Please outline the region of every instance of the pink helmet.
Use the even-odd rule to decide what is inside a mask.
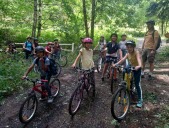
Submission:
[[[93,42],[91,38],[84,38],[83,41],[83,43],[91,43],[92,45]]]

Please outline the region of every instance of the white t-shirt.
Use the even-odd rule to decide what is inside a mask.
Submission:
[[[98,42],[99,46],[99,49],[102,50],[102,49],[106,43],[105,39],[103,42],[98,41],[100,42]]]
[[[94,67],[93,54],[93,50],[92,49],[86,50],[85,48],[81,48],[83,49],[80,49],[81,54],[82,53],[81,57],[82,69],[88,70],[89,69],[93,68]]]
[[[121,50],[126,50],[126,45],[124,44],[128,41],[124,40],[126,41],[120,41],[119,44]]]

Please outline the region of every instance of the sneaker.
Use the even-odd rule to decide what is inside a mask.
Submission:
[[[104,81],[104,77],[101,78],[102,82]]]
[[[47,100],[47,98],[43,96],[42,95],[39,99],[39,101],[43,101]]]
[[[144,72],[141,72],[141,78],[144,78]]]
[[[142,106],[142,102],[143,101],[139,100],[136,106],[136,107],[141,108]]]
[[[53,101],[53,97],[51,96],[49,96],[47,101],[48,103],[52,103]]]

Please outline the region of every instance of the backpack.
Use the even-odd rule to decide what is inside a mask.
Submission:
[[[158,38],[156,50],[159,48],[162,42],[161,40],[161,36],[159,34],[159,38]],[[155,31],[156,31],[158,30],[154,30],[152,34],[153,40],[154,42],[154,35]],[[147,31],[146,35],[148,33]]]
[[[161,40],[161,36],[159,34],[159,38],[158,38],[156,50],[161,46],[162,41]],[[153,41],[154,39],[154,34],[156,30],[154,30],[152,35],[153,37]]]
[[[47,58],[50,60],[49,71],[48,70],[49,74],[53,75],[57,75],[57,66],[55,60],[54,60],[50,58]],[[39,65],[39,64],[38,61],[39,63],[39,58],[37,58],[35,62],[35,64]],[[44,61],[45,61],[47,57],[43,57]]]

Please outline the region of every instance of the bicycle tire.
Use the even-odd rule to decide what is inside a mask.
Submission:
[[[130,106],[130,97],[129,93],[126,89],[125,87],[120,87],[115,93],[113,96],[111,104],[111,113],[115,120],[119,121],[123,120],[126,116],[129,110]],[[121,112],[119,113],[121,114],[117,114],[117,111],[123,111]],[[115,106],[116,102],[118,105],[119,106]],[[122,108],[120,107],[122,104]],[[117,102],[116,100],[117,97]]]
[[[49,85],[51,89],[51,93],[54,98],[59,95],[60,91],[60,80],[58,79],[53,79],[51,83],[50,81],[50,85]]]
[[[62,69],[59,63],[55,61],[57,68],[57,74],[51,77],[58,77],[61,73]]]
[[[80,107],[81,101],[82,103],[83,95],[82,84],[81,86],[82,82],[75,90],[71,96],[69,103],[69,107],[68,111],[69,109],[69,114],[73,116],[76,114]],[[76,103],[74,110],[73,107],[74,100],[77,100],[77,105]],[[78,99],[75,99],[76,98]]]
[[[67,64],[67,56],[63,55],[60,56],[62,57],[58,59],[58,63],[59,63],[61,67],[65,67]]]
[[[25,124],[31,121],[33,118],[37,110],[38,105],[38,101],[35,95],[31,95],[27,97],[21,106],[19,112],[19,118],[20,122],[25,123]],[[26,108],[28,112],[27,112],[25,113],[24,111],[24,107],[26,107]],[[32,109],[33,110],[32,113],[29,112],[30,110],[28,109]],[[28,113],[29,114],[30,113],[30,116],[24,115]],[[32,99],[32,104],[30,104],[30,102]]]

